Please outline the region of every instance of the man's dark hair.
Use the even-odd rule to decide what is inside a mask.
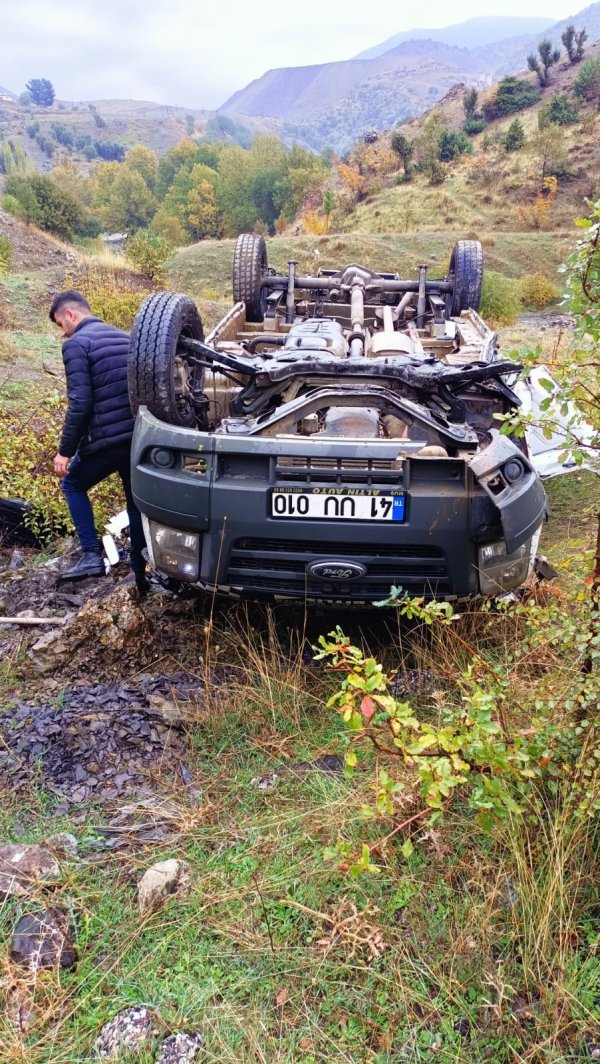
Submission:
[[[56,323],[56,314],[62,310],[65,306],[74,305],[81,309],[91,313],[91,308],[85,297],[79,292],[75,290],[67,290],[60,293],[53,299],[49,313],[49,317],[52,322]]]

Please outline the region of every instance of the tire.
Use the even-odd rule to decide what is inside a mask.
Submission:
[[[454,287],[450,295],[450,316],[459,316],[462,311],[468,309],[479,310],[481,300],[483,279],[483,250],[480,242],[475,240],[460,240],[455,243],[451,255],[449,268],[448,279],[454,282]]]
[[[263,322],[266,310],[266,293],[262,285],[268,271],[267,251],[265,241],[262,236],[250,233],[240,235],[237,239],[235,247],[233,265],[233,295],[235,303],[242,301],[246,307],[246,320],[250,322]]]
[[[145,405],[154,416],[170,424],[195,428],[197,419],[190,392],[202,390],[203,368],[190,365],[178,355],[178,343],[181,336],[199,340],[204,340],[203,326],[197,309],[193,301],[184,295],[167,292],[149,295],[143,303],[135,319],[131,333],[128,360],[128,381],[130,400],[134,417],[140,405]]]
[[[29,523],[33,512],[31,506],[19,499],[3,497],[0,500],[0,546],[4,548],[15,546],[35,547],[40,548],[43,544],[43,538],[33,530]]]

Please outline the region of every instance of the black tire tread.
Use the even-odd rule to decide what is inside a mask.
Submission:
[[[454,282],[454,287],[451,298],[451,315],[459,316],[462,311],[468,309],[479,310],[481,300],[483,280],[483,251],[481,243],[476,240],[459,240],[455,244],[451,254],[449,276]]]
[[[267,252],[264,238],[258,234],[248,233],[238,236],[234,251],[232,283],[234,302],[243,301],[246,307],[246,320],[250,322],[263,322],[266,307],[265,298],[262,288],[262,282],[267,270]]]
[[[192,405],[184,412],[175,402],[173,378],[173,369],[179,338],[185,330],[185,334],[200,340],[204,338],[201,320],[194,303],[189,297],[176,293],[164,292],[152,294],[145,299],[135,319],[131,333],[128,362],[128,383],[131,406],[135,416],[140,405],[145,405],[154,416],[169,423],[189,427],[196,427],[196,418]]]

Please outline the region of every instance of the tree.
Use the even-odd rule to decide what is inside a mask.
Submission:
[[[538,129],[531,137],[528,143],[528,150],[540,167],[540,178],[542,185],[547,175],[555,175],[564,171],[567,156],[564,132],[562,128],[555,124],[551,124],[541,129]]]
[[[154,192],[156,188],[158,171],[158,162],[157,153],[142,144],[135,144],[126,154],[124,164],[127,168],[140,174],[151,192]]]
[[[147,226],[156,210],[157,204],[155,199],[140,173],[114,162],[99,165],[94,174],[95,189],[93,199],[94,205],[105,227],[113,232],[134,231],[139,228]]]
[[[538,116],[538,123],[540,128],[553,123],[557,125],[564,126],[576,123],[579,117],[579,113],[574,105],[569,99],[566,93],[562,93],[555,96],[541,107]]]
[[[529,69],[535,72],[538,76],[540,86],[546,86],[550,81],[549,71],[551,66],[557,63],[560,57],[560,49],[553,48],[551,40],[545,37],[538,45],[538,55],[531,53],[527,60]]]
[[[584,45],[588,35],[585,28],[577,32],[573,24],[569,24],[561,36],[561,40],[567,52],[571,64],[574,64],[582,60],[584,52]]]
[[[520,119],[516,117],[511,123],[502,141],[504,147],[507,152],[519,150],[525,143],[525,132],[523,124]]]
[[[15,174],[22,174],[26,172],[27,168],[27,157],[24,149],[21,140],[11,138],[0,143],[0,172],[6,175]]]
[[[596,105],[597,109],[600,110],[600,57],[596,57],[584,61],[579,71],[573,87],[576,95],[581,98]]]
[[[463,106],[466,118],[472,118],[476,117],[477,111],[478,93],[476,88],[473,87],[465,92],[463,96]]]
[[[414,143],[409,141],[399,130],[393,130],[390,143],[392,150],[398,155],[402,163],[404,169],[405,177],[409,179],[412,172],[412,159],[414,151]]]
[[[51,82],[45,78],[35,78],[27,82],[25,90],[29,93],[34,104],[43,107],[50,107],[54,103],[55,97],[55,91]]]
[[[182,167],[165,196],[160,213],[161,218],[166,215],[178,219],[188,240],[199,240],[208,237],[218,237],[222,235],[223,227],[222,215],[218,207],[216,196],[216,188],[220,180],[217,172],[204,164],[198,163],[190,168]]]
[[[72,196],[61,190],[47,175],[35,174],[28,177],[10,176],[6,182],[6,191],[10,196],[14,196],[20,205],[21,215],[25,220],[70,241],[74,234],[79,231],[84,219],[82,208]]]
[[[428,118],[424,124],[422,132],[415,142],[415,155],[418,165],[429,172],[431,178],[438,175],[439,167],[439,155],[441,138],[447,129],[442,113],[439,109],[435,109]]]

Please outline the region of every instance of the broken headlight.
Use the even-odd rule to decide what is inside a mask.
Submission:
[[[506,545],[504,541],[498,541],[481,546],[479,550],[479,576],[480,590],[483,595],[497,595],[520,586],[526,579],[529,574],[532,542],[530,538],[515,551],[510,554],[506,554]]]

